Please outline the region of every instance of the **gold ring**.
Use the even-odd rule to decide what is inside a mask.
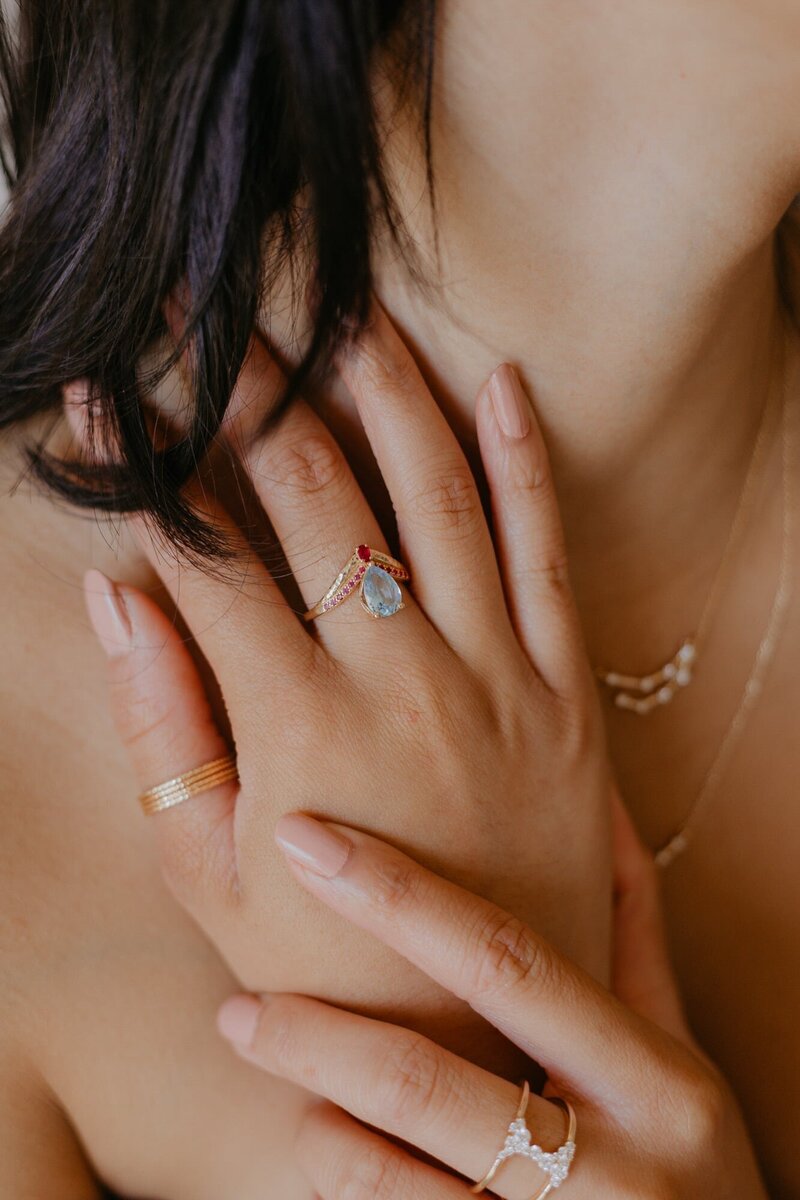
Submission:
[[[399,583],[409,580],[409,573],[400,561],[363,544],[357,547],[323,597],[304,614],[304,619],[311,622],[346,601],[357,589],[362,606],[372,617],[379,618],[392,616],[405,606]]]
[[[559,1097],[553,1100],[567,1112],[569,1123],[566,1141],[556,1150],[549,1153],[534,1143],[526,1120],[526,1115],[530,1097],[530,1086],[526,1080],[523,1084],[520,1100],[514,1120],[509,1125],[504,1143],[486,1175],[471,1188],[472,1193],[481,1193],[487,1188],[504,1162],[517,1155],[533,1162],[549,1177],[544,1186],[530,1200],[543,1200],[568,1178],[576,1147],[577,1118],[572,1105]]]
[[[148,816],[178,805],[193,796],[212,789],[224,783],[238,780],[238,771],[234,757],[229,754],[167,781],[152,788],[140,795],[139,799],[143,812]]]

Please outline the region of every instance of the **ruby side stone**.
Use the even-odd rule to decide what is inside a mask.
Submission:
[[[369,546],[362,544],[357,547],[357,554],[359,559],[363,562],[369,562],[371,559],[371,550]]]

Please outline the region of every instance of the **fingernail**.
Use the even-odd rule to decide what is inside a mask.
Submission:
[[[527,436],[531,429],[530,404],[515,370],[508,364],[503,364],[492,374],[488,385],[496,419],[503,434],[510,439],[520,440]]]
[[[239,1049],[247,1049],[253,1044],[263,1008],[263,1002],[251,995],[238,995],[230,998],[220,1008],[217,1015],[217,1028],[222,1037]]]
[[[84,580],[84,592],[88,614],[95,632],[106,654],[112,658],[126,655],[132,647],[133,631],[131,620],[123,597],[115,583],[99,571],[92,569],[86,573]]]
[[[304,814],[290,814],[280,818],[275,829],[275,840],[282,850],[298,864],[326,878],[333,878],[339,874],[347,862],[353,847],[350,841],[324,824]]]

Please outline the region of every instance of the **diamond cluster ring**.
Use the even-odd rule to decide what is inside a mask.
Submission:
[[[374,618],[382,618],[394,615],[404,607],[402,592],[399,584],[409,579],[409,573],[399,561],[362,543],[357,547],[326,593],[303,617],[307,622],[315,619],[337,607],[357,591],[363,608]]]
[[[567,1114],[569,1122],[567,1137],[564,1143],[554,1151],[546,1151],[533,1142],[531,1133],[527,1125],[526,1116],[530,1095],[530,1087],[527,1081],[523,1085],[521,1097],[516,1116],[509,1126],[504,1144],[486,1175],[470,1189],[474,1193],[483,1192],[493,1180],[498,1170],[506,1160],[517,1156],[526,1158],[536,1164],[548,1177],[546,1184],[531,1200],[542,1200],[567,1180],[576,1150],[577,1119],[573,1107],[565,1100],[555,1098],[554,1103],[563,1107]]]

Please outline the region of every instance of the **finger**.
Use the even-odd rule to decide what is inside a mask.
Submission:
[[[414,1146],[467,1177],[477,1180],[485,1174],[519,1105],[520,1088],[456,1056],[417,1033],[346,1012],[304,997],[275,995],[262,998],[238,995],[220,1009],[218,1027],[244,1058],[266,1070],[290,1080],[338,1104],[360,1120]],[[532,1095],[526,1112],[537,1143],[557,1149],[564,1138],[564,1113],[559,1107]],[[509,1163],[494,1189],[513,1198],[535,1182],[529,1162]]]
[[[515,370],[506,363],[496,370],[477,398],[476,419],[481,454],[491,493],[495,538],[511,618],[519,638],[542,677],[554,691],[564,693],[591,681],[582,632],[569,580],[564,536],[547,449],[533,408]]]
[[[322,1200],[465,1200],[464,1184],[431,1166],[417,1161],[411,1155],[364,1128],[349,1116],[330,1105],[319,1105],[309,1110],[301,1129],[298,1141],[298,1163]]]
[[[356,402],[364,426],[394,504],[403,550],[414,575],[416,596],[425,613],[451,645],[472,657],[494,658],[494,648],[509,637],[511,630],[504,602],[496,558],[475,480],[462,450],[425,383],[411,355],[384,312],[376,305],[372,324],[340,364],[341,373]]]
[[[226,696],[248,703],[258,700],[263,714],[264,706],[279,706],[284,687],[300,689],[310,676],[321,652],[290,608],[272,576],[247,543],[237,526],[212,496],[197,487],[192,491],[195,508],[220,533],[230,554],[223,562],[209,563],[181,553],[141,518],[131,519],[130,526],[138,544],[160,578],[210,664]],[[281,679],[282,687],[264,688],[265,679]]]
[[[598,984],[517,919],[488,902],[427,871],[400,852],[361,832],[313,820],[304,814],[292,814],[279,820],[275,836],[297,878],[306,888],[350,921],[374,934],[455,995],[463,999],[560,1082],[581,1095],[607,1104],[607,1088],[617,1086],[620,1097],[636,1082],[629,1076],[636,1051],[646,1052],[646,1026]],[[671,1040],[664,1048],[665,1055],[675,1049]]]
[[[629,1007],[688,1045],[693,1045],[669,956],[663,918],[657,870],[653,857],[642,844],[615,785],[612,798],[614,861],[614,993]]]
[[[246,697],[248,688],[260,695],[264,677],[252,670],[256,650],[272,673],[286,680],[288,686],[300,686],[313,664],[317,648],[291,610],[272,577],[217,500],[198,480],[184,490],[201,516],[220,534],[230,555],[226,561],[210,564],[179,552],[141,516],[129,519],[129,526],[139,546],[167,588],[227,695]],[[91,396],[84,381],[78,381],[64,389],[65,413],[79,444],[86,447],[88,441],[105,452],[109,445],[92,414]]]
[[[155,602],[131,586],[113,582],[97,570],[88,571],[84,580],[85,599],[90,620],[106,655],[113,722],[127,753],[142,792],[227,754],[229,750],[216,725],[200,675],[179,632]],[[229,781],[150,818],[158,836],[166,880],[184,894],[187,884],[228,894],[234,882],[233,814],[238,786]]]
[[[245,454],[254,487],[278,539],[308,609],[325,594],[356,547],[363,544],[387,554],[388,547],[378,523],[342,451],[324,422],[302,401],[296,400],[275,426],[246,445]],[[280,388],[281,382],[268,382],[278,371],[268,352],[259,339],[254,339],[249,360],[240,378],[235,401],[233,435],[252,409],[266,411],[259,390],[265,387]],[[355,635],[360,646],[369,635],[359,603],[343,603],[317,621],[318,636],[330,650],[340,649],[350,656]],[[404,614],[402,628],[407,631],[408,614]],[[382,628],[378,636],[386,637]]]

